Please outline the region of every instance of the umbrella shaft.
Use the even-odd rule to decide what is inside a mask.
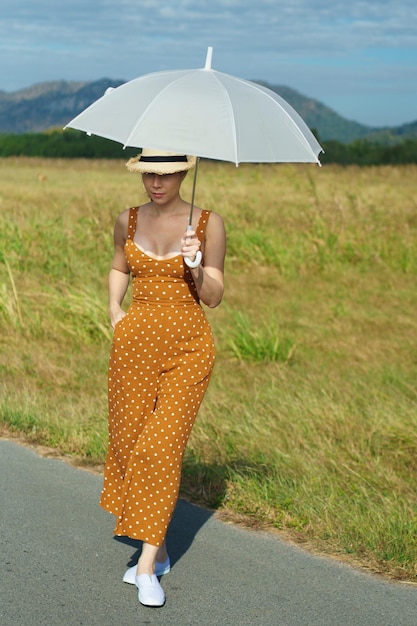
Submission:
[[[195,166],[193,182],[192,193],[191,204],[189,218],[189,222],[188,224],[190,228],[192,225],[193,211],[194,207],[195,195],[196,184],[197,178],[197,174],[199,159],[199,157],[197,157]]]

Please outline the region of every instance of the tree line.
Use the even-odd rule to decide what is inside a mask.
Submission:
[[[0,157],[20,156],[54,158],[103,158],[110,159],[129,158],[138,152],[138,148],[129,148],[123,149],[122,145],[116,142],[94,136],[89,137],[84,133],[69,129],[65,130],[54,130],[40,133],[12,134],[0,134]],[[396,145],[384,145],[364,139],[358,140],[348,144],[332,140],[328,141],[319,140],[325,152],[319,156],[322,164],[359,165],[389,165],[417,163],[417,139],[407,139]]]
[[[121,144],[96,136],[88,136],[84,133],[69,129],[67,130],[55,130],[38,133],[12,134],[0,134],[0,157],[20,156],[54,158],[87,158],[96,159],[103,158],[107,159],[128,158],[138,153],[138,149],[124,148]]]

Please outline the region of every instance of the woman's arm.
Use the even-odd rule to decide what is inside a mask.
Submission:
[[[126,259],[124,252],[124,247],[127,237],[128,219],[129,211],[125,211],[117,218],[114,230],[114,254],[112,264],[108,278],[109,312],[112,328],[126,315],[121,306],[129,284],[130,274]]]
[[[199,298],[208,307],[213,308],[219,305],[222,299],[224,290],[224,262],[226,250],[226,239],[224,225],[222,218],[217,213],[211,213],[206,227],[204,251],[204,265],[200,265],[196,268],[190,268],[196,287]],[[193,231],[184,235],[181,243],[183,256],[187,256],[193,261],[200,246],[196,235]]]

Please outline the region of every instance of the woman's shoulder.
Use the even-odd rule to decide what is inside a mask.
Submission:
[[[207,221],[218,222],[223,222],[223,218],[217,213],[215,211],[208,209],[204,209],[199,207],[195,207],[194,210],[197,215],[198,220],[199,220],[204,217]]]
[[[223,221],[223,219],[221,215],[214,211],[210,210],[206,210],[206,211],[209,215],[210,219],[212,218],[214,220]]]
[[[195,216],[195,220],[196,228],[204,228],[205,230],[210,229],[222,227],[223,223],[222,217],[217,213],[211,210],[207,209],[203,209],[199,207],[195,207],[194,210]]]
[[[127,208],[120,212],[116,219],[119,222],[127,222],[129,218],[129,213],[130,215],[131,208]]]
[[[127,225],[131,214],[133,213],[133,214],[137,212],[139,208],[141,207],[138,206],[134,207],[130,207],[125,209],[117,216],[116,221],[118,223],[122,225]]]
[[[206,238],[213,239],[219,241],[225,239],[225,228],[223,219],[220,214],[213,211],[209,211],[208,216],[206,230]]]
[[[223,227],[224,223],[223,219],[221,215],[215,212],[210,210],[211,211],[207,211],[208,215],[208,226],[210,223],[212,227]]]
[[[135,214],[131,212],[133,209],[137,209],[140,207],[131,207],[123,210],[117,217],[115,223],[115,233],[121,237],[125,240],[127,239],[129,230],[129,224],[131,217],[133,218]]]

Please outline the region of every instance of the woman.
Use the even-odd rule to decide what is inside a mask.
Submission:
[[[157,577],[171,569],[164,539],[178,498],[183,452],[210,378],[216,356],[210,327],[199,302],[211,307],[219,305],[223,296],[224,282],[225,235],[223,222],[219,214],[194,208],[192,231],[186,231],[191,205],[181,198],[180,189],[188,170],[195,166],[195,157],[144,149],[141,155],[127,162],[128,170],[141,173],[149,203],[123,211],[117,219],[114,230],[114,257],[109,276],[109,314],[114,333],[109,368],[109,444],[100,505],[117,516],[115,534],[142,540],[142,551],[137,566],[126,571],[123,581],[137,584],[139,601],[146,606],[163,606],[165,595]],[[133,278],[133,299],[126,315],[121,307],[129,283],[130,273]],[[195,267],[201,251],[202,261]]]

